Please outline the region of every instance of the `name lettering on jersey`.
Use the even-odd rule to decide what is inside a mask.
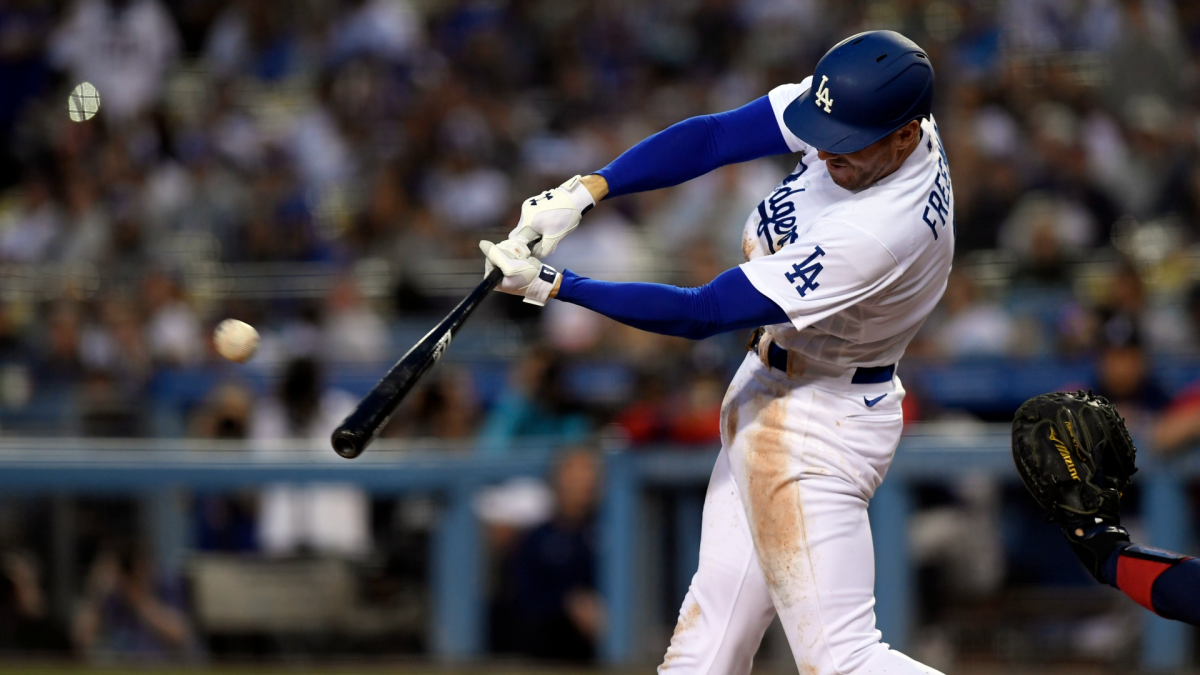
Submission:
[[[825,113],[831,113],[831,109],[833,102],[827,85],[828,77],[823,75],[815,96],[815,101],[818,106],[823,106]]]
[[[815,279],[823,269],[822,263],[813,261],[817,258],[826,255],[820,246],[816,246],[814,252],[801,263],[793,264],[793,272],[784,272],[789,283],[794,284],[798,278],[804,282],[795,287],[801,297],[805,297],[808,291],[817,289],[819,285]]]
[[[922,219],[930,228],[936,241],[939,237],[937,225],[944,227],[950,216],[950,210],[952,202],[952,195],[948,167],[943,155],[938,160],[938,172],[935,176],[934,187],[929,194],[923,214]],[[938,222],[933,219],[935,215]]]
[[[796,210],[795,204],[787,198],[805,191],[805,187],[795,188],[791,185],[807,170],[807,166],[801,160],[798,170],[786,177],[770,196],[759,204],[757,208],[760,220],[757,229],[757,234],[765,239],[769,252],[773,254],[786,245],[795,241],[797,237],[797,223],[794,214]]]
[[[922,219],[930,228],[936,241],[939,237],[937,225],[940,224],[943,228],[950,217],[950,210],[952,206],[952,191],[948,169],[948,162],[944,147],[941,140],[939,128],[934,123],[933,128],[933,135],[937,138],[938,164],[938,172],[935,176],[934,189],[930,192],[923,212]],[[934,146],[931,138],[927,143],[928,151],[933,152]]]

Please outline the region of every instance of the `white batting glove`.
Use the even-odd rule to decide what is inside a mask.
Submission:
[[[577,175],[559,186],[524,200],[518,225],[509,235],[509,239],[531,246],[533,256],[539,258],[550,254],[557,246],[559,241],[579,225],[582,215],[596,204],[593,197]],[[532,245],[539,237],[541,241]]]
[[[497,244],[487,241],[481,241],[479,245],[485,256],[485,277],[491,274],[493,268],[499,268],[505,276],[495,290],[511,294],[524,296],[524,302],[544,307],[558,281],[559,273],[553,268],[530,256],[529,248],[522,242],[509,239]]]

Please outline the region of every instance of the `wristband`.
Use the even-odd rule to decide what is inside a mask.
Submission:
[[[548,300],[551,293],[558,283],[561,274],[548,265],[543,264],[539,272],[530,283],[526,290],[524,302],[539,306],[544,306]]]
[[[589,190],[582,184],[580,175],[576,175],[562,184],[560,187],[570,197],[573,204],[581,215],[587,212],[595,205],[595,201]]]

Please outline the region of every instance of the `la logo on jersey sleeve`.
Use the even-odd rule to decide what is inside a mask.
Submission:
[[[816,246],[813,253],[800,263],[793,264],[791,272],[785,272],[785,276],[789,284],[795,284],[798,278],[804,283],[794,286],[801,298],[805,297],[808,291],[817,289],[820,285],[816,280],[817,276],[823,269],[823,264],[819,262],[814,262],[817,258],[826,255],[820,246]]]

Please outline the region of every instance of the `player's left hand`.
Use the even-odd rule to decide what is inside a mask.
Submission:
[[[499,268],[505,276],[495,290],[511,294],[524,296],[527,303],[543,306],[549,298],[558,278],[558,272],[531,255],[529,248],[521,241],[509,239],[497,244],[487,241],[480,241],[479,247],[485,256],[485,277],[490,274],[494,268]]]

